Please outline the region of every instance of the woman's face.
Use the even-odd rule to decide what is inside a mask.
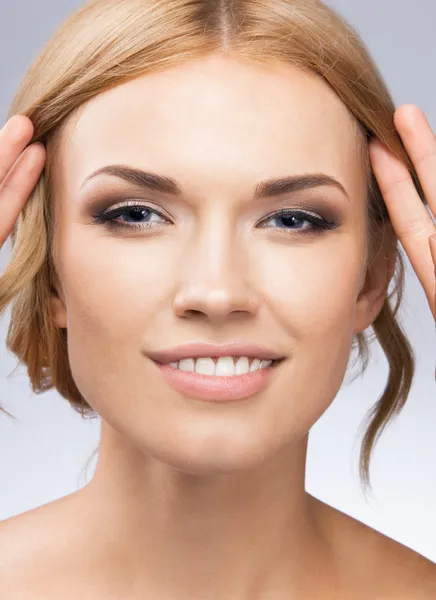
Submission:
[[[350,114],[326,84],[314,76],[285,65],[255,66],[235,59],[213,56],[144,76],[99,95],[82,108],[76,127],[69,126],[56,167],[54,183],[56,223],[57,263],[61,284],[61,300],[52,297],[56,326],[68,328],[68,348],[72,374],[82,395],[111,427],[139,450],[189,472],[246,468],[305,435],[334,399],[344,378],[354,335],[371,324],[377,310],[363,295],[367,198],[362,143]],[[212,402],[186,396],[169,385],[148,354],[192,341],[227,342],[235,339],[260,342],[286,358],[276,369],[267,387],[246,401]],[[85,181],[93,172],[107,165],[121,165],[175,179],[180,195],[141,186],[105,173]],[[306,177],[305,184],[282,188],[282,193],[255,197],[256,186],[263,180]],[[127,209],[111,225],[92,221],[95,215],[130,201],[148,210],[132,212]],[[313,223],[298,215],[290,218],[276,212],[285,209],[310,211],[314,217],[337,225],[333,229],[315,229]]]

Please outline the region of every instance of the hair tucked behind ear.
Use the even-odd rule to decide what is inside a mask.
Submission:
[[[25,75],[9,110],[8,118],[15,114],[27,115],[35,126],[32,142],[43,141],[47,150],[46,167],[32,195],[21,213],[12,233],[12,260],[0,280],[0,315],[13,302],[6,347],[27,367],[33,392],[37,394],[55,388],[83,417],[96,415],[77,389],[69,367],[67,330],[55,329],[50,314],[50,293],[56,288],[55,249],[53,245],[52,196],[52,177],[53,163],[63,138],[63,125],[70,122],[85,103],[100,93],[139,76],[217,52],[231,54],[263,64],[280,61],[315,73],[329,85],[349,109],[364,136],[378,138],[414,172],[393,124],[394,105],[381,77],[356,33],[332,10],[317,0],[128,0],[94,0],[85,4],[61,25]],[[360,473],[365,486],[369,486],[369,464],[372,451],[380,433],[405,403],[412,383],[415,365],[412,349],[396,316],[404,289],[404,266],[401,255],[396,249],[397,272],[393,276],[394,288],[371,327],[388,360],[389,372],[386,386],[370,414],[360,456]],[[370,251],[378,237],[386,234],[389,216],[373,177],[368,177],[369,243]],[[369,360],[369,339],[364,331],[355,338],[364,372]],[[390,304],[395,293],[398,301],[395,307]]]

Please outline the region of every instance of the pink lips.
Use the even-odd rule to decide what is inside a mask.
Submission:
[[[207,400],[228,401],[237,400],[250,397],[265,388],[269,383],[285,355],[278,351],[257,342],[241,339],[234,340],[219,344],[203,340],[198,340],[161,350],[149,350],[146,354],[158,368],[169,385],[186,396]],[[173,367],[169,364],[188,358],[208,357],[213,358],[242,356],[274,361],[270,366],[241,375],[229,376],[212,376],[183,371]]]
[[[195,341],[163,350],[150,350],[146,353],[150,358],[159,363],[166,364],[178,361],[185,358],[211,357],[215,358],[229,356],[246,356],[250,358],[257,358],[261,360],[277,360],[283,358],[285,355],[261,344],[240,339],[221,344],[217,344],[205,341]]]
[[[215,376],[198,374],[194,372],[188,372],[182,371],[167,364],[163,364],[153,361],[163,375],[166,381],[176,390],[188,396],[206,400],[221,401],[229,401],[238,400],[250,397],[265,388],[273,376],[279,363],[274,363],[268,367],[251,372],[246,374],[234,376]]]

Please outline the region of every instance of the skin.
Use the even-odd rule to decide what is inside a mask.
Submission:
[[[100,453],[94,479],[78,492],[3,523],[0,529],[0,556],[8,557],[2,572],[5,588],[29,598],[84,597],[270,600],[318,598],[409,598],[431,598],[436,588],[434,565],[414,552],[319,501],[304,490],[308,432],[335,398],[344,377],[354,334],[367,328],[381,310],[393,267],[381,251],[370,282],[365,277],[366,184],[361,139],[351,116],[329,87],[314,76],[285,65],[262,68],[229,57],[213,56],[143,77],[101,94],[82,108],[75,123],[69,123],[55,170],[55,236],[60,287],[51,299],[55,326],[68,328],[70,366],[79,390],[102,418]],[[187,398],[167,385],[146,353],[193,340],[224,341],[238,338],[261,341],[286,357],[267,388],[250,401],[218,404]],[[423,216],[416,194],[406,183],[392,186],[408,173],[381,147],[372,147],[371,154],[395,224],[407,229],[407,215]],[[4,240],[36,181],[45,159],[43,146],[31,145],[3,184]],[[114,162],[176,178],[184,194],[180,197],[140,189],[106,175],[80,185],[97,168]],[[325,174],[339,181],[346,193],[331,185],[254,201],[254,189],[259,180],[310,173]],[[132,199],[164,216],[152,214],[154,229],[111,229],[92,222],[93,214]],[[401,238],[429,297],[434,298],[429,238],[435,226],[415,242],[411,231]],[[271,215],[282,208],[308,210],[341,223],[336,229],[304,236],[301,223],[286,225]],[[421,151],[430,128],[423,122],[420,136],[410,128],[410,109],[398,113],[396,123],[412,150]],[[2,176],[11,168],[12,147],[17,154],[21,143],[11,146],[10,130],[0,132]],[[24,117],[13,117],[22,143],[31,132]],[[395,210],[394,190],[404,190],[408,210]]]

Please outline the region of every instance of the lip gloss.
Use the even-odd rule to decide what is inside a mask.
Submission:
[[[206,400],[226,402],[238,400],[250,397],[264,389],[268,385],[277,369],[278,364],[282,361],[274,361],[270,366],[250,372],[246,374],[230,376],[223,376],[205,375],[193,372],[186,372],[171,366],[168,364],[163,364],[152,361],[158,368],[169,385],[178,391],[188,396]]]

